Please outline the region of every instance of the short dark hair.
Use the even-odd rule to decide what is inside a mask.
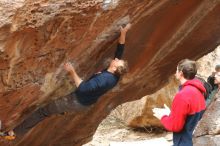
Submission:
[[[185,79],[190,80],[194,78],[197,73],[197,71],[196,62],[188,59],[185,59],[181,60],[178,64],[177,68],[180,73],[181,70]]]
[[[124,60],[123,61],[123,66],[118,66],[115,72],[116,75],[121,76],[128,72],[128,62]]]

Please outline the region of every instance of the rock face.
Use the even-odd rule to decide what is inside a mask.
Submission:
[[[79,74],[87,78],[93,73],[102,69],[102,62],[107,58],[112,56],[115,50],[119,25],[129,22],[133,24],[132,28],[128,34],[124,58],[129,61],[130,71],[113,90],[102,97],[94,106],[90,107],[88,111],[82,112],[75,115],[68,114],[64,116],[59,115],[53,116],[40,123],[23,137],[12,142],[1,141],[0,145],[14,145],[18,146],[31,145],[35,146],[44,145],[69,145],[79,146],[91,139],[94,132],[99,124],[109,113],[113,109],[117,106],[125,102],[134,100],[153,93],[164,85],[171,74],[175,71],[177,62],[184,58],[196,59],[213,50],[220,42],[220,0],[202,0],[187,1],[183,0],[175,1],[165,0],[161,1],[143,0],[130,1],[124,0],[114,0],[110,1],[94,0],[64,0],[34,0],[14,0],[8,1],[4,0],[0,0],[0,8],[1,12],[0,17],[0,92],[0,117],[2,121],[4,130],[12,129],[37,108],[59,97],[67,94],[72,91],[74,87],[63,70],[63,63],[68,60],[73,61],[77,67]]]
[[[203,145],[201,146],[210,145],[220,145],[220,113],[219,109],[220,103],[220,92],[217,92],[215,96],[213,98],[210,105],[207,108],[207,109],[197,127],[194,134],[194,144],[197,146]]]
[[[168,81],[169,83],[155,93],[150,95],[148,95],[139,100],[134,101],[127,103],[125,103],[117,107],[109,116],[112,118],[118,119],[119,120],[124,124],[130,127],[139,128],[152,127],[163,127],[159,120],[153,116],[153,114],[152,109],[156,107],[163,107],[165,103],[166,104],[170,107],[174,96],[178,90],[178,86],[179,84],[177,80],[176,80],[174,76],[172,76]]]
[[[220,145],[220,113],[219,109],[220,103],[220,92],[218,92],[215,97],[214,97],[212,102],[205,112],[203,117],[199,123],[198,127],[196,128],[194,142],[196,146],[199,145],[197,146],[214,145],[212,146],[216,145],[216,146]]]
[[[194,136],[194,145],[197,146],[207,146],[205,145],[215,146],[220,145],[219,141],[220,141],[219,131],[220,131],[219,127],[220,123],[219,112],[219,93],[218,93],[210,105],[207,109],[202,119],[199,123],[198,126],[195,131]],[[215,65],[220,63],[219,61],[220,59],[220,45],[218,48],[211,53],[198,60],[198,61],[200,68],[199,72],[201,77],[208,77],[214,69]]]
[[[219,91],[213,99],[211,103],[207,108],[207,109],[197,127],[194,134],[194,145],[197,146],[204,146],[208,145],[212,146],[216,146],[220,145],[220,113],[219,109],[220,99],[220,94]],[[201,75],[202,76],[207,75],[208,70],[210,75],[210,71],[211,69],[207,67],[209,66],[210,67],[211,66],[214,72],[214,66],[217,64],[219,64],[220,54],[220,47],[218,47],[215,51],[209,54],[198,61],[203,72]]]
[[[215,71],[215,66],[218,64],[220,64],[220,46],[218,46],[214,51],[204,56],[198,60],[197,61],[198,71],[198,75],[205,79],[207,79],[212,73],[213,72]]]

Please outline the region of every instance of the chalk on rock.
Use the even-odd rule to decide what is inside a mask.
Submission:
[[[103,0],[102,10],[103,9],[104,10],[108,10],[116,8],[116,7],[118,4],[118,0]]]

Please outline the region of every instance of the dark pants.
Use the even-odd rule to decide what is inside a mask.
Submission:
[[[69,112],[73,113],[82,111],[89,108],[87,107],[89,106],[84,106],[79,103],[74,92],[64,97],[62,97],[57,100],[51,102],[45,106],[41,108],[40,108],[33,113],[19,125],[14,129],[15,134],[18,135],[23,135],[36,125],[41,121],[50,116],[56,114],[61,114],[65,112]]]

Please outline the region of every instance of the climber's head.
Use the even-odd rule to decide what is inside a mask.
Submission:
[[[115,74],[119,76],[124,75],[126,72],[127,74],[128,69],[128,65],[127,61],[116,58],[112,60],[111,61],[109,65],[108,70],[109,70]]]

